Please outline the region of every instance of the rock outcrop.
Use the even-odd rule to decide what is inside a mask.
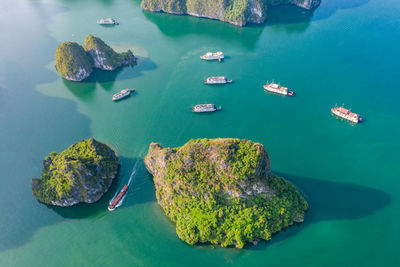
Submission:
[[[193,16],[208,18],[214,19],[230,23],[237,26],[244,26],[249,23],[254,24],[260,24],[265,22],[266,18],[267,9],[269,5],[293,4],[306,9],[311,9],[319,5],[320,0],[142,0],[141,8],[153,12],[162,12],[181,15],[185,14]]]
[[[128,65],[134,63],[136,59],[131,51],[129,50],[120,54],[114,51],[111,47],[106,44],[99,38],[92,35],[88,35],[85,39],[84,50],[89,53],[93,60],[94,67],[104,70],[108,70],[112,71],[119,67],[124,65]]]
[[[80,45],[75,42],[66,42],[57,47],[55,58],[55,66],[57,71],[66,79],[73,81],[80,81],[86,79],[91,73],[93,69],[92,66],[91,59]]]
[[[106,44],[99,38],[89,34],[85,39],[84,47],[74,42],[66,42],[60,45],[57,49],[55,58],[56,60],[56,69],[65,79],[73,81],[81,81],[89,77],[94,67],[95,68],[112,71],[119,67],[132,64],[136,62],[136,59],[132,51],[128,50],[127,52],[117,53],[111,47]]]
[[[225,246],[233,245],[240,248],[246,243],[250,243],[261,239],[269,240],[272,234],[281,230],[296,222],[301,222],[308,207],[307,203],[293,185],[283,179],[271,174],[269,157],[263,145],[246,140],[228,138],[204,139],[191,140],[183,146],[178,148],[164,148],[156,143],[150,144],[149,151],[144,161],[149,172],[153,175],[157,199],[166,214],[176,225],[176,230],[179,238],[190,244],[195,244],[199,242],[208,242]]]
[[[59,206],[71,206],[81,202],[88,203],[92,203],[98,201],[101,197],[109,188],[118,171],[118,159],[113,150],[106,145],[91,138],[92,139],[83,140],[69,147],[69,148],[58,154],[54,152],[50,153],[43,162],[43,170],[41,178],[34,178],[31,185],[34,196],[40,201],[44,203]]]

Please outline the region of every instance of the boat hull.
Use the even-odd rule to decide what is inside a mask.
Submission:
[[[114,211],[118,206],[122,200],[123,200],[126,193],[129,187],[128,185],[125,185],[123,188],[115,198],[113,199],[112,200],[109,205],[108,208],[109,211]]]
[[[130,97],[131,92],[133,92],[136,90],[134,89],[124,89],[126,90],[122,90],[120,93],[113,95],[112,100],[113,101],[117,101],[128,97],[129,95]]]
[[[211,60],[217,60],[221,62],[224,58],[224,54],[222,52],[218,52],[212,53],[213,52],[209,52],[204,55],[200,56],[200,59],[208,61]]]
[[[287,96],[294,96],[295,93],[293,91],[289,91],[287,87],[283,87],[277,84],[271,83],[267,84],[263,86],[264,90],[269,92],[272,93]]]
[[[202,113],[213,112],[223,109],[220,107],[218,107],[213,104],[199,104],[193,107],[192,106],[192,111],[196,113]]]
[[[208,113],[218,111],[216,109],[210,110],[196,110],[192,109],[193,112],[198,113]]]
[[[218,80],[211,80],[208,79],[204,80],[204,83],[209,85],[213,85],[224,84],[230,83],[233,81],[231,80],[224,79]]]
[[[352,123],[357,124],[362,121],[362,118],[360,117],[352,117],[341,113],[337,111],[333,108],[332,107],[331,112],[335,117],[336,117]]]

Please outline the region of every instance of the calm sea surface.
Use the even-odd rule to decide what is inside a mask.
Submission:
[[[400,104],[400,2],[396,0],[323,0],[319,8],[312,12],[288,6],[272,8],[266,25],[241,28],[211,20],[142,12],[139,0],[122,1],[112,0],[73,1],[69,0],[0,0],[0,266],[333,266],[400,266],[400,155]],[[166,218],[156,202],[152,178],[145,169],[143,160],[150,142],[158,142],[165,146],[181,146],[190,138],[239,137],[263,143],[270,154],[273,171],[295,183],[310,202],[311,207],[304,223],[275,235],[271,241],[241,249],[186,245],[177,238],[173,224]],[[107,194],[98,203],[67,208],[50,207],[39,203],[32,195],[30,187],[31,178],[40,176],[43,158],[51,151],[61,151],[73,143],[92,136],[115,147],[121,159],[121,174]],[[96,71],[86,82],[74,83],[61,79],[54,69],[54,51],[64,40],[82,43],[87,34],[95,34],[119,51],[132,49],[139,58],[138,65],[111,72]],[[365,123],[354,126],[334,118],[330,114],[330,107],[343,103],[365,118]],[[133,185],[121,207],[113,213],[107,211],[107,203],[127,180],[133,171],[134,175]],[[280,82],[297,93],[295,98],[282,97],[265,93],[261,85],[268,80]],[[212,114],[201,115],[190,112],[191,105],[200,103],[212,103],[223,107],[223,111]],[[203,85],[201,80],[210,75],[225,75],[234,80],[231,85],[211,87]],[[223,64],[203,62],[198,58],[203,52],[223,50],[227,56]],[[111,102],[111,95],[127,87],[136,87],[136,95],[118,103]],[[95,21],[102,17],[115,17],[121,24],[115,27],[100,27]]]

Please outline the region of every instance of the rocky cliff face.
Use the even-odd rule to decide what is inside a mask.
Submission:
[[[33,193],[37,199],[44,203],[59,206],[71,206],[81,202],[88,203],[92,203],[98,201],[101,197],[110,187],[113,179],[116,177],[118,168],[118,159],[112,149],[92,138],[90,139],[81,141],[58,154],[54,152],[50,153],[43,163],[43,172],[40,179],[34,178],[31,185]]]
[[[119,54],[114,51],[111,47],[106,44],[99,38],[92,35],[88,35],[85,39],[84,50],[89,53],[93,60],[94,67],[104,70],[108,70],[112,71],[119,67],[124,65],[128,65],[133,63],[137,60],[129,49],[127,52]]]
[[[119,67],[132,64],[132,63],[136,62],[136,58],[130,50],[126,52],[120,53],[116,52],[99,38],[89,34],[85,39],[85,43],[84,47],[74,42],[66,42],[60,45],[57,49],[55,59],[56,57],[56,69],[65,79],[73,81],[81,81],[89,77],[94,67],[104,70],[112,71]]]
[[[266,16],[266,9],[263,0],[143,0],[141,5],[144,10],[155,12],[164,12],[172,14],[187,14],[193,16],[208,18],[224,21],[239,26],[243,26],[249,23],[263,23]]]
[[[269,5],[289,4],[293,4],[306,9],[311,9],[319,5],[320,0],[142,0],[142,9],[154,12],[164,12],[172,14],[187,14],[193,16],[215,19],[227,22],[237,26],[244,26],[249,23],[256,24],[264,23],[266,19],[266,10]]]
[[[209,242],[226,246],[234,245],[241,248],[247,242],[251,242],[261,239],[269,240],[272,234],[292,224],[303,220],[307,204],[295,187],[288,182],[271,174],[269,157],[264,147],[260,144],[245,140],[228,138],[220,139],[203,139],[191,140],[183,146],[178,148],[164,148],[156,143],[150,144],[149,151],[144,161],[148,170],[153,176],[156,189],[156,195],[158,202],[170,219],[175,222],[178,236],[187,243]]]

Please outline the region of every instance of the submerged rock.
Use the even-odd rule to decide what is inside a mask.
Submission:
[[[225,246],[235,246],[241,248],[247,243],[251,243],[261,239],[269,240],[272,234],[304,219],[305,212],[308,208],[308,204],[292,184],[283,179],[271,174],[270,163],[267,152],[262,144],[244,140],[228,138],[204,139],[191,140],[180,148],[164,148],[156,143],[150,144],[149,152],[144,160],[148,170],[153,176],[156,189],[156,196],[159,204],[167,215],[176,225],[176,230],[179,238],[190,244],[208,242]]]
[[[256,24],[260,24],[265,22],[266,18],[267,9],[269,5],[293,4],[306,9],[312,9],[320,4],[320,0],[248,0],[142,0],[141,8],[153,12],[163,12],[173,14],[185,14],[193,16],[215,19],[227,22],[239,26],[244,26],[249,23]]]
[[[118,168],[118,159],[113,150],[106,145],[92,138],[78,142],[59,154],[55,152],[50,153],[43,162],[43,170],[41,178],[34,178],[31,185],[34,196],[40,201],[44,203],[59,206],[71,206],[81,202],[88,203],[92,203],[99,200],[104,193],[108,190],[117,174]]]

